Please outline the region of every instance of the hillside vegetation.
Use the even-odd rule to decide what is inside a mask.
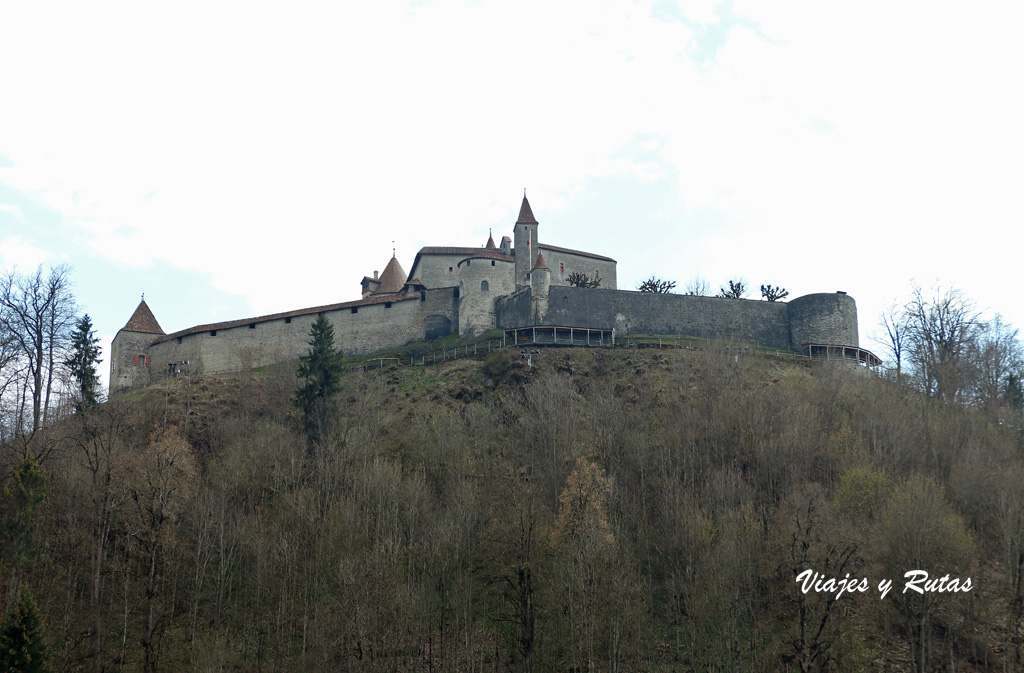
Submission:
[[[28,450],[41,457],[45,479],[19,445],[4,447],[0,608],[23,586],[31,586],[42,620],[51,665],[58,671],[695,671],[1021,670],[1021,627],[1024,620],[1024,456],[1019,428],[848,368],[741,353],[724,346],[701,351],[550,349],[535,355],[533,370],[514,350],[437,365],[346,374],[336,421],[316,444],[307,443],[293,402],[294,366],[235,376],[179,378],[115,399],[37,434]],[[968,592],[903,592],[905,572],[916,569],[973,583]],[[802,591],[795,578],[806,568],[828,577],[869,580],[866,592]],[[892,578],[892,591],[881,599],[877,583]]]

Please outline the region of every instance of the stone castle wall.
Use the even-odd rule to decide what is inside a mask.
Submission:
[[[560,251],[541,246],[541,251],[544,256],[546,266],[551,270],[551,286],[568,286],[568,276],[574,272],[580,272],[592,278],[596,272],[600,275],[602,288],[611,289],[617,288],[616,265],[614,261],[599,259]]]
[[[308,352],[309,333],[318,313],[313,313],[264,320],[260,319],[226,329],[197,331],[179,336],[170,335],[150,345],[152,381],[162,378],[170,373],[169,363],[187,361],[189,373],[214,373],[244,370],[295,359]],[[459,319],[454,287],[421,292],[401,301],[387,302],[323,311],[335,328],[335,343],[347,355],[366,354],[425,338],[428,325],[433,327],[435,337],[458,329]]]
[[[796,349],[806,344],[840,344],[848,346],[859,346],[857,315],[856,304],[853,298],[843,293],[818,293],[799,297],[788,302],[791,331],[791,341]]]
[[[116,336],[112,343],[110,359],[110,389],[128,389],[148,385],[153,379],[151,371],[154,364],[149,345],[157,335],[150,333],[145,333],[122,330]],[[145,361],[149,355],[149,362]]]
[[[853,298],[843,294],[816,294],[798,298],[788,303],[583,288],[552,285],[546,301],[539,302],[528,292],[520,292],[497,301],[497,321],[499,327],[507,328],[543,325],[613,329],[620,335],[635,334],[683,334],[712,338],[727,338],[780,349],[799,349],[806,343],[858,345],[856,307]]]
[[[495,308],[495,298],[509,294],[514,290],[514,265],[512,261],[481,258],[463,260],[459,265],[460,279],[459,321],[458,330],[461,336],[474,336],[496,327]],[[487,289],[482,288],[486,281]]]

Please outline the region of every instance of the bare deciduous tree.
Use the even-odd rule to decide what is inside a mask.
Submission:
[[[566,278],[567,283],[571,286],[579,287],[594,288],[600,287],[602,280],[596,270],[592,277],[579,271],[568,274]]]
[[[969,358],[981,326],[980,315],[973,303],[958,290],[937,288],[932,297],[928,297],[920,286],[915,286],[910,300],[905,308],[908,325],[907,353],[919,385],[924,392],[939,399],[964,402],[964,396],[970,390]]]
[[[729,288],[721,287],[719,297],[734,299],[744,299],[747,292],[744,280],[728,280]]]
[[[21,402],[17,406],[15,434],[31,434],[47,424],[58,366],[63,360],[75,317],[75,300],[71,292],[70,269],[66,264],[51,268],[45,276],[41,265],[33,274],[25,275],[12,271],[0,279],[0,333],[12,341],[22,376],[19,383]],[[31,422],[26,422],[26,400],[31,395]]]
[[[663,280],[653,276],[637,285],[640,292],[655,293],[670,293],[676,286],[676,281]]]
[[[710,296],[711,292],[710,286],[706,279],[698,275],[696,276],[687,283],[685,290],[685,295],[696,296]]]
[[[762,297],[769,302],[775,302],[784,299],[790,294],[786,289],[769,284],[760,286]]]
[[[990,418],[997,419],[1000,409],[1006,402],[1006,392],[1012,377],[1020,371],[1024,357],[1018,337],[1018,330],[1004,323],[1000,315],[996,314],[994,318],[979,329],[977,337],[972,346],[971,358],[974,377],[974,400]]]

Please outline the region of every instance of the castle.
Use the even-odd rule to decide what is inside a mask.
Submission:
[[[111,351],[110,394],[139,387],[172,375],[186,361],[192,374],[239,371],[295,359],[306,353],[311,324],[322,313],[334,324],[337,345],[347,354],[364,354],[422,339],[436,339],[455,332],[469,338],[493,329],[545,331],[555,337],[562,331],[576,344],[576,333],[589,335],[664,334],[727,337],[749,343],[817,355],[832,355],[878,365],[876,356],[858,347],[856,304],[846,293],[810,294],[783,303],[616,290],[616,261],[606,256],[540,243],[537,222],[525,193],[511,239],[505,235],[497,246],[491,236],[483,247],[422,247],[407,275],[393,255],[381,273],[363,277],[359,300],[194,327],[166,334],[143,299],[113,341]],[[598,287],[578,287],[569,280],[583,278],[600,280]]]

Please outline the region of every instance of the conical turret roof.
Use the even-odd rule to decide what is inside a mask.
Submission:
[[[493,236],[489,234],[489,237],[485,246],[485,249],[492,250],[496,249],[496,245],[493,239]]]
[[[406,273],[398,262],[396,257],[392,257],[378,279],[380,284],[374,289],[374,294],[387,293],[396,293],[400,291],[404,285],[407,277]]]
[[[122,330],[135,332],[156,334],[163,335],[165,333],[159,325],[152,312],[146,303],[143,298],[131,317]]]
[[[522,203],[518,219],[516,224],[538,224],[538,223],[534,216],[530,205],[524,192],[524,197]]]
[[[542,253],[538,253],[538,255],[533,269],[548,269],[544,259]]]

